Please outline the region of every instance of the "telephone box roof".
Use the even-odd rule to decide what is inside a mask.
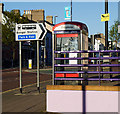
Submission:
[[[78,26],[81,30],[83,30],[87,31],[88,34],[88,26],[87,28],[86,24],[80,22],[76,22],[72,21],[74,22],[62,22],[58,24],[56,24],[53,28],[53,32],[55,29],[55,28],[61,25],[70,24]]]

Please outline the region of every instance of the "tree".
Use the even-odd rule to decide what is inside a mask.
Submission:
[[[117,45],[120,40],[120,34],[118,32],[118,23],[120,22],[116,21],[115,21],[113,25],[110,27],[109,36],[110,40],[114,42],[116,42],[116,48],[117,50]]]
[[[18,50],[18,42],[15,41],[15,24],[18,23],[22,23],[20,24],[25,23],[29,23],[29,19],[28,21],[27,17],[20,16],[19,12],[18,14],[15,14],[12,10],[11,12],[5,11],[4,14],[4,18],[6,18],[2,21],[4,21],[4,24],[2,24],[2,43],[8,47],[12,50],[12,66],[13,68],[13,63],[15,59],[15,52],[17,48]]]

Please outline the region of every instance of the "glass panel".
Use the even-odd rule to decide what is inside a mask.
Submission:
[[[57,43],[56,47],[56,51],[77,51],[79,50],[78,45],[78,36],[77,38],[78,34],[75,38],[75,36],[73,37],[60,37],[60,36],[56,38],[56,45]],[[55,57],[60,58],[72,58],[76,57],[77,59],[78,55],[77,53],[60,53],[55,55],[57,56]],[[56,69],[54,70],[59,71],[79,71],[80,68],[78,67],[56,67]],[[78,60],[58,60],[57,59],[56,64],[78,64]],[[59,85],[62,83],[66,85],[72,85],[70,84],[74,85],[78,85],[78,81],[56,81],[56,84]],[[77,76],[79,76],[79,74],[78,74],[72,73],[74,74],[64,74],[63,78],[64,77],[68,77],[67,78],[74,76],[72,77]]]
[[[78,37],[64,37],[60,38],[57,38],[57,49],[55,50],[60,51],[77,51],[78,49]]]
[[[56,50],[59,51],[77,51],[78,49],[78,37],[61,37],[57,38],[57,45]],[[69,58],[67,57],[72,58],[76,57],[77,59],[78,55],[77,53],[65,53],[63,54],[57,54],[57,57],[60,58]],[[78,71],[79,68],[77,67],[57,67],[56,70],[59,71]],[[58,60],[57,59],[56,64],[77,64],[78,62],[78,60]]]

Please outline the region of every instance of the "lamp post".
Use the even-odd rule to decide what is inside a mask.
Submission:
[[[108,49],[108,21],[105,21],[105,45],[107,51]],[[108,0],[105,0],[105,14],[109,13],[108,12]]]
[[[56,24],[56,18],[59,16],[54,16],[54,24]]]
[[[72,21],[72,0],[71,1],[71,23]]]

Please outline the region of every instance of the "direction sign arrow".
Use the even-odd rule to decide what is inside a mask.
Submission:
[[[39,40],[43,40],[43,39],[45,36],[47,32],[47,31],[44,25],[42,24],[44,23],[39,23],[39,26],[41,30],[41,33],[39,34],[40,36],[39,35]]]

